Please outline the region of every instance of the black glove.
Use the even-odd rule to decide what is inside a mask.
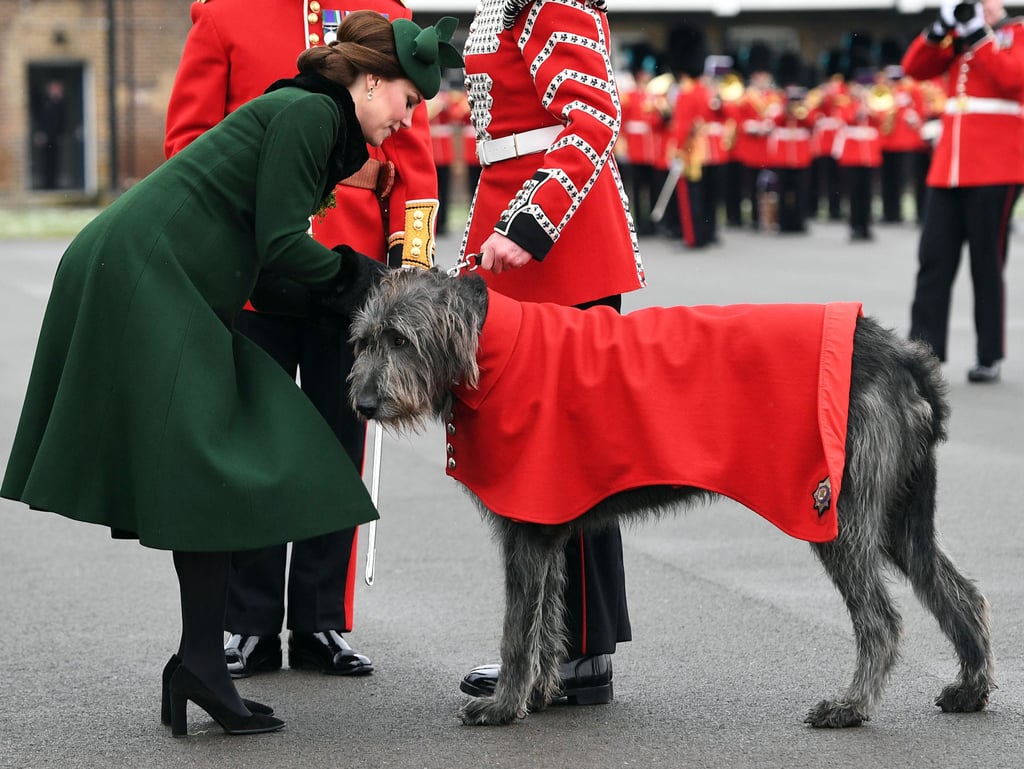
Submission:
[[[331,315],[348,317],[364,303],[367,294],[389,270],[387,266],[344,245],[337,245],[332,250],[340,255],[340,266],[337,274],[328,286],[314,291],[313,296],[314,313],[320,315]]]
[[[263,271],[259,276],[250,298],[253,307],[260,312],[306,318],[310,316],[311,290],[309,286],[299,283],[290,278]]]

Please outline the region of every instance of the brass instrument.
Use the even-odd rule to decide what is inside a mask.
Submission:
[[[735,73],[730,72],[723,77],[717,88],[717,94],[722,103],[736,103],[741,99],[744,93],[745,87],[741,78]]]
[[[823,104],[825,96],[824,90],[820,86],[810,89],[807,93],[804,99],[804,103],[808,110],[811,111],[817,109]]]
[[[895,95],[890,87],[882,83],[875,83],[867,92],[864,98],[865,104],[871,112],[881,117],[881,124],[879,129],[882,134],[889,135],[893,129],[897,111]]]
[[[868,91],[865,97],[865,102],[868,108],[873,112],[880,114],[885,114],[891,112],[895,109],[895,97],[890,87],[884,84],[876,83]]]
[[[655,110],[666,118],[671,112],[671,106],[668,99],[668,95],[675,83],[674,77],[669,73],[663,73],[652,78],[644,87],[644,91],[651,99],[644,106],[645,111]]]
[[[785,115],[801,122],[806,121],[813,109],[820,104],[820,98],[812,101],[811,91],[798,86],[791,86],[786,89]]]
[[[666,96],[675,82],[673,76],[669,73],[664,73],[654,77],[644,86],[644,91],[648,94],[654,96]]]

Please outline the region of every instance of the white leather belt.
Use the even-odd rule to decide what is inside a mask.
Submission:
[[[840,134],[848,139],[864,141],[871,141],[875,139],[879,136],[878,130],[872,126],[862,126],[855,125],[851,126],[846,126],[840,130]]]
[[[548,150],[563,130],[563,126],[550,126],[477,143],[477,155],[481,165],[486,166],[502,161]]]
[[[946,102],[944,110],[946,114],[960,114],[964,113],[985,114],[1022,115],[1022,107],[1019,102],[1011,100],[980,97],[960,96],[958,97],[950,97]]]
[[[629,134],[647,134],[652,132],[651,126],[646,122],[638,120],[630,120],[624,122],[622,128],[623,132]]]
[[[778,127],[772,132],[771,136],[778,140],[785,141],[798,141],[810,138],[810,130],[803,127]]]

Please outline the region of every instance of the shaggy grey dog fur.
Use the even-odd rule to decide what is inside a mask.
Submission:
[[[902,622],[886,584],[884,566],[904,576],[952,643],[960,663],[959,678],[941,690],[934,703],[947,713],[983,710],[995,685],[987,602],[976,586],[959,571],[937,543],[934,519],[936,496],[936,444],[944,439],[948,408],[938,362],[926,347],[901,339],[868,318],[860,318],[855,331],[847,442],[847,459],[837,511],[839,532],[837,540],[810,546],[847,604],[856,641],[856,670],[844,692],[817,703],[804,720],[814,727],[850,727],[870,719],[897,658]],[[477,277],[451,277],[437,271],[397,271],[385,277],[353,319],[351,334],[357,353],[350,379],[350,401],[358,413],[400,430],[421,428],[430,418],[444,420],[451,409],[451,384],[477,382],[477,339],[488,309],[484,282]],[[713,493],[698,488],[655,486],[620,493],[601,502],[579,518],[560,526],[517,523],[491,513],[477,500],[494,529],[504,560],[506,603],[501,649],[501,671],[494,695],[465,701],[459,714],[466,724],[506,724],[547,706],[560,692],[559,664],[566,648],[563,621],[564,543],[579,528],[600,527],[612,521],[653,517],[715,498]]]

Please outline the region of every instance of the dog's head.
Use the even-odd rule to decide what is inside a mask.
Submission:
[[[479,374],[476,358],[479,332],[486,312],[486,285],[476,276],[453,278],[435,268],[428,271],[414,269],[391,271],[370,291],[362,307],[353,317],[349,333],[357,355],[349,379],[351,405],[361,416],[404,429],[417,430],[430,417],[444,418],[450,408],[453,383],[476,384]]]

